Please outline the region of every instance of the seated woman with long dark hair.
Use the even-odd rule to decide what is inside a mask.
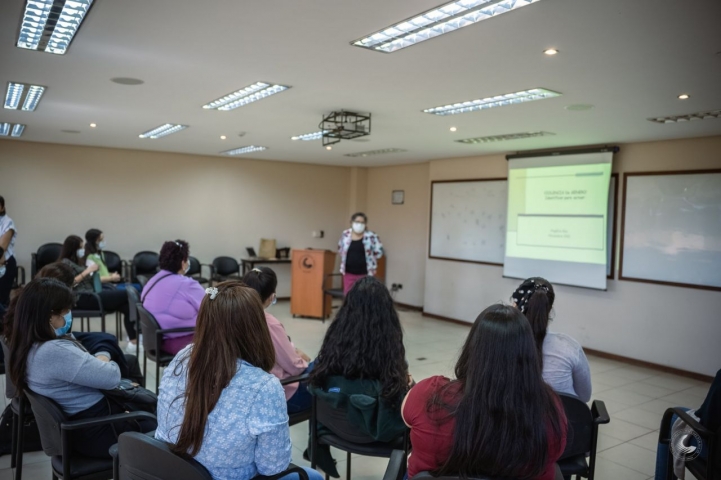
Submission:
[[[127,353],[136,353],[137,335],[135,327],[130,321],[127,294],[122,290],[103,290],[96,292],[93,283],[93,275],[97,275],[99,265],[92,263],[86,267],[85,242],[78,236],[72,235],[65,238],[59,260],[71,267],[75,276],[73,290],[78,293],[97,293],[101,300],[105,313],[112,313],[118,311],[123,314],[124,324],[129,337],[129,342],[134,345]],[[96,301],[91,296],[80,295],[76,307],[81,310],[92,310],[97,308]]]
[[[93,356],[85,350],[79,342],[64,338],[72,324],[71,307],[75,299],[72,291],[58,280],[51,278],[41,278],[30,281],[24,288],[18,299],[13,318],[13,325],[8,341],[10,353],[8,374],[20,392],[29,390],[54,400],[71,420],[95,418],[123,412],[120,408],[110,404],[100,390],[116,388],[121,378],[119,366],[104,355]],[[124,431],[137,430],[149,431],[155,428],[155,421],[145,421],[140,424],[131,422],[79,430],[72,432],[76,439],[73,443],[78,453],[98,458],[109,457],[108,448],[117,442],[117,435]]]
[[[179,352],[164,372],[160,386],[156,438],[169,443],[176,454],[192,456],[209,470],[213,478],[248,480],[257,475],[274,475],[286,469],[291,461],[291,445],[284,391],[276,377],[269,373],[275,361],[273,347],[263,311],[263,307],[257,292],[238,281],[227,281],[207,289],[198,314],[195,341]],[[320,473],[306,468],[310,480],[321,480]],[[283,478],[298,479],[297,473]]]
[[[435,376],[421,381],[410,390],[403,404],[403,418],[411,430],[412,454],[407,462],[409,479],[423,470],[437,475],[486,476],[497,478],[552,480],[555,476],[555,463],[565,448],[567,426],[561,400],[543,380],[533,336],[528,322],[518,309],[498,304],[490,306],[479,315],[472,327],[456,364],[454,381],[442,376]]]
[[[584,402],[588,402],[591,397],[592,388],[589,364],[582,347],[575,339],[564,333],[549,331],[550,316],[555,300],[555,293],[552,285],[546,279],[539,277],[533,277],[525,280],[512,294],[512,300],[515,306],[525,315],[529,322],[533,333],[542,367],[543,378],[556,392],[574,395]]]
[[[349,403],[347,415],[348,420],[357,426],[358,431],[377,441],[388,442],[402,436],[406,429],[400,414],[401,402],[412,382],[406,362],[402,328],[390,294],[386,287],[374,277],[366,276],[356,282],[347,295],[337,315],[327,331],[310,377],[310,391],[321,398],[331,396],[365,395],[377,401],[375,409],[357,410]],[[319,450],[318,465],[327,473],[335,478],[339,476],[327,446],[321,446]],[[324,429],[320,428],[318,434],[322,436]]]

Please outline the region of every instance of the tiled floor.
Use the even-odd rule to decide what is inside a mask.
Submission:
[[[597,357],[589,356],[593,385],[593,399],[604,400],[611,417],[611,423],[600,428],[596,474],[597,480],[645,480],[654,476],[655,454],[659,424],[664,410],[670,406],[699,407],[704,399],[710,384]],[[422,317],[418,312],[399,312],[405,333],[404,341],[412,375],[418,380],[437,374],[451,375],[456,356],[469,330],[467,327]],[[285,325],[296,346],[307,352],[313,358],[318,351],[329,322],[290,318],[288,302],[280,302],[271,310]],[[353,456],[352,461],[352,475],[355,480],[380,479],[385,471],[386,461],[382,459]],[[48,480],[51,476],[48,458],[41,452],[25,453],[23,476],[25,480]],[[300,465],[309,465],[301,457],[307,441],[307,422],[291,427],[293,446],[293,461]],[[0,457],[0,480],[13,479],[9,455]],[[340,473],[344,477],[346,465],[345,453],[334,451]],[[155,388],[154,365],[148,364],[148,388]],[[4,391],[4,374],[0,379],[0,391]],[[6,401],[3,396],[0,401],[3,407]]]

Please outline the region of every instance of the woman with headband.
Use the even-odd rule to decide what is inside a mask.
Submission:
[[[195,327],[199,308],[205,294],[204,290],[196,280],[184,275],[189,270],[189,244],[181,239],[174,241],[166,241],[161,248],[159,259],[160,272],[153,276],[143,289],[141,300],[144,307],[153,314],[162,329],[190,327]],[[193,333],[171,333],[164,336],[162,350],[170,354],[174,355],[193,341]]]
[[[271,372],[281,380],[293,376],[312,371],[312,364],[309,357],[303,352],[295,347],[289,338],[282,323],[266,310],[276,303],[277,276],[271,268],[261,267],[250,271],[242,278],[242,282],[258,292],[263,304],[266,321],[275,351],[275,363]],[[311,408],[312,398],[304,383],[294,383],[284,386],[285,395],[289,414],[297,413]]]
[[[551,284],[542,277],[533,277],[526,280],[516,289],[512,295],[513,304],[526,316],[531,326],[539,355],[542,362],[543,377],[546,383],[558,392],[573,395],[585,402],[590,401],[592,389],[589,364],[582,347],[577,341],[567,334],[548,331],[548,327],[555,298],[555,293]]]

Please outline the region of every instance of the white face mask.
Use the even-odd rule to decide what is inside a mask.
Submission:
[[[102,250],[105,249],[106,245],[106,243],[104,240],[98,243],[98,248]]]
[[[0,266],[0,278],[1,278],[5,275],[6,271],[6,267],[7,266],[4,265]]]
[[[190,262],[188,262],[188,263],[184,270],[184,274],[187,274],[190,269]]]
[[[84,257],[85,255],[85,251],[82,247],[80,250],[79,248],[76,252],[78,259],[80,259]]]
[[[365,224],[363,223],[358,222],[354,222],[352,223],[352,227],[353,231],[357,234],[362,234],[365,230]]]

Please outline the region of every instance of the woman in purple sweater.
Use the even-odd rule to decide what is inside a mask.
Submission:
[[[144,307],[153,314],[162,329],[189,327],[195,327],[198,311],[205,292],[197,281],[185,275],[189,267],[189,244],[182,240],[164,242],[160,252],[159,263],[161,271],[151,278],[144,288],[141,300]],[[171,333],[164,336],[162,350],[170,354],[176,354],[193,341],[193,334],[181,333]]]

